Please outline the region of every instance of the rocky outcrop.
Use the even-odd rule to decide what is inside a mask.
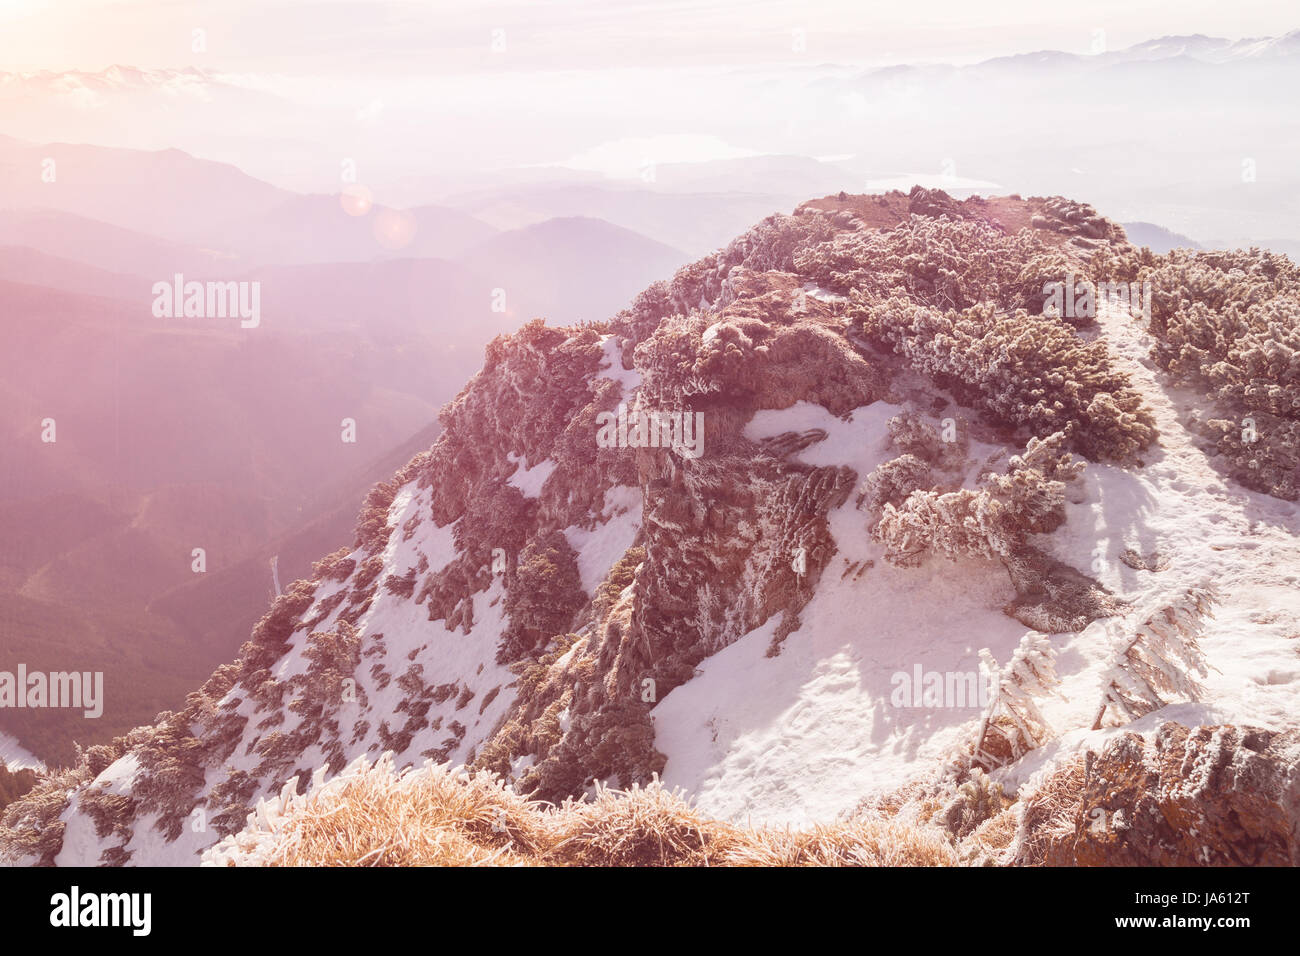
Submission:
[[[1017,837],[1016,863],[1062,866],[1300,866],[1300,731],[1276,732],[1232,725],[1189,727],[1167,721],[1149,742],[1137,733],[1125,733],[1107,744],[1100,754],[1088,752],[1058,770],[1026,800]]]
[[[932,189],[916,185],[909,191],[909,212],[914,215],[936,218],[947,216],[954,219],[965,218],[967,214],[962,204],[940,189]]]

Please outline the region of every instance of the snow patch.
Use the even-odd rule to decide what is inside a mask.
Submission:
[[[610,379],[619,383],[622,387],[622,395],[624,399],[628,398],[633,390],[639,387],[642,382],[642,374],[635,369],[623,369],[618,336],[606,335],[601,339],[604,352],[601,368],[596,377]]]
[[[847,302],[847,297],[832,292],[823,288],[815,282],[807,282],[802,286],[802,290],[810,297],[826,303]]]
[[[44,769],[44,763],[24,747],[16,737],[4,732],[0,732],[0,761],[12,770],[23,769]]]
[[[545,459],[531,468],[527,468],[525,460],[521,457],[512,452],[507,455],[508,460],[519,467],[507,478],[507,483],[518,489],[528,498],[539,498],[543,486],[556,467],[556,461],[549,459]]]
[[[589,596],[593,595],[612,567],[632,545],[642,522],[642,497],[640,489],[634,486],[613,486],[606,490],[601,513],[594,528],[571,526],[563,531],[568,542],[577,554],[577,563],[583,589]]]

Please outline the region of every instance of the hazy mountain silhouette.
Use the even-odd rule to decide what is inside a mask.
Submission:
[[[105,269],[24,246],[0,245],[0,281],[12,282],[59,289],[60,291],[122,299],[135,299],[147,294],[152,283],[144,277]]]
[[[506,187],[463,194],[448,201],[471,214],[502,229],[516,229],[550,219],[576,216],[602,219],[689,254],[702,255],[724,244],[746,225],[776,211],[792,208],[797,199],[781,194],[712,192],[667,192],[637,186],[545,183]]]
[[[0,136],[0,208],[40,207],[64,211],[158,236],[191,241],[215,223],[255,216],[285,201],[293,194],[249,176],[233,165],[197,158],[177,149],[150,151],[64,143],[35,144]]]
[[[1156,253],[1163,254],[1174,248],[1200,249],[1204,247],[1196,241],[1158,225],[1146,222],[1127,222],[1122,224],[1129,239],[1137,245],[1149,247]]]
[[[557,323],[600,319],[625,306],[629,296],[665,273],[670,273],[690,259],[685,253],[614,224],[589,217],[563,217],[498,235],[469,251],[459,260],[489,280],[494,288],[506,289],[506,305],[523,319],[544,308],[546,317]]]
[[[150,301],[149,289],[154,281],[171,279],[172,273],[179,272],[209,278],[232,278],[234,273],[247,266],[232,257],[194,245],[164,238],[61,210],[51,209],[0,209],[0,244],[25,247],[56,257],[74,260],[103,270],[141,275],[151,280],[141,290],[140,297]]]
[[[340,195],[297,196],[247,219],[227,221],[208,240],[221,248],[234,251],[251,261],[276,264],[363,261],[396,256],[407,258],[451,258],[494,235],[497,230],[459,210],[436,206],[425,206],[403,211],[376,204],[363,215],[348,215]]]

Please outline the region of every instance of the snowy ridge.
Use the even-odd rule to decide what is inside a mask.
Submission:
[[[1295,504],[1247,490],[1222,478],[1187,430],[1177,409],[1186,395],[1165,385],[1148,361],[1150,338],[1139,322],[1117,309],[1104,308],[1098,316],[1109,346],[1154,410],[1161,435],[1160,447],[1147,455],[1147,467],[1129,470],[1091,463],[1083,474],[1086,500],[1067,506],[1069,521],[1048,540],[1054,554],[1134,602],[1134,609],[1120,621],[1097,621],[1084,631],[1055,638],[1061,660],[1062,694],[1048,701],[1043,711],[1061,736],[1004,773],[1008,785],[1018,785],[1062,755],[1089,748],[1095,749],[1120,732],[1136,732],[1148,737],[1168,719],[1189,725],[1235,723],[1278,729],[1293,725],[1300,702],[1300,663],[1297,659],[1300,621],[1300,511]],[[1212,583],[1222,596],[1199,642],[1209,666],[1205,703],[1175,703],[1120,728],[1089,729],[1101,697],[1103,672],[1111,648],[1103,636],[1117,627],[1135,628],[1151,611],[1186,587]],[[1136,570],[1118,558],[1126,550],[1142,554],[1158,551],[1168,566],[1162,571]]]
[[[1088,463],[1082,500],[1067,506],[1068,523],[1043,541],[1055,557],[1098,579],[1135,607],[1121,618],[1098,620],[1081,632],[1052,635],[1062,686],[1040,706],[1059,737],[993,775],[1012,790],[1065,755],[1101,745],[1122,731],[1150,734],[1166,719],[1195,724],[1240,723],[1279,729],[1291,724],[1300,705],[1300,514],[1296,505],[1237,487],[1221,478],[1185,429],[1169,392],[1146,361],[1151,342],[1136,319],[1108,308],[1100,319],[1108,342],[1156,412],[1162,443],[1139,469]],[[1012,591],[1001,570],[982,561],[934,562],[919,570],[898,570],[881,561],[881,549],[863,533],[861,514],[849,500],[830,516],[841,566],[875,561],[862,580],[824,580],[778,658],[764,656],[778,621],[771,620],[706,661],[696,678],[668,695],[655,710],[656,744],[668,757],[663,779],[696,795],[702,810],[733,821],[805,825],[849,811],[867,794],[890,790],[938,765],[945,752],[974,731],[980,708],[903,709],[890,707],[890,674],[922,665],[926,670],[968,672],[977,668],[980,647],[1005,664],[1025,628],[1000,612]],[[1224,596],[1200,643],[1209,663],[1206,702],[1172,704],[1123,727],[1091,730],[1111,649],[1107,636],[1136,625],[1186,587],[1215,583]],[[803,460],[820,465],[843,464],[866,476],[884,457],[884,422],[899,409],[878,402],[839,420],[818,406],[800,403],[781,412],[759,411],[746,430],[755,438],[820,427],[828,436],[800,453]],[[1159,550],[1165,571],[1134,570],[1119,558],[1124,551],[1141,554]],[[974,444],[970,456],[978,460],[992,448]]]
[[[977,687],[982,675],[1021,673],[1031,652],[1053,678],[1034,685],[1028,748],[1012,743],[991,778],[1022,799],[1068,759],[1128,732],[1150,735],[1163,721],[1291,728],[1300,700],[1300,506],[1239,488],[1183,420],[1201,397],[1170,387],[1149,361],[1152,341],[1140,321],[1102,301],[1098,327],[1024,310],[1039,284],[1023,277],[1083,266],[1099,244],[1124,245],[1119,229],[1082,204],[1053,199],[956,200],[918,187],[910,196],[828,198],[762,224],[731,245],[652,288],[609,324],[560,330],[535,322],[489,347],[485,367],[445,413],[439,442],[366,498],[354,547],[333,553],[274,602],[237,664],[212,679],[188,710],[87,761],[88,777],[69,794],[57,864],[192,864],[221,838],[238,833],[206,861],[256,860],[275,844],[280,819],[309,791],[328,798],[380,759],[402,774],[488,771],[531,798],[552,802],[651,779],[685,790],[705,815],[737,823],[811,826],[948,775],[994,717],[986,699],[961,693],[932,700],[915,690],[933,674],[942,688]],[[1204,693],[1180,695],[1116,729],[1097,716],[1115,676],[1116,644],[1207,583],[1220,594],[1211,616],[1194,620]],[[649,444],[600,442],[596,423],[618,405],[701,414],[709,452],[695,460]],[[993,215],[1037,224],[1016,234],[987,226]]]

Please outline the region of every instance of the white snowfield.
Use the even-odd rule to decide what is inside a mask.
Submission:
[[[664,781],[694,794],[702,811],[738,822],[797,824],[828,820],[852,808],[864,797],[938,768],[938,759],[961,738],[973,734],[980,708],[903,708],[891,706],[891,673],[913,671],[964,672],[978,669],[977,651],[986,646],[1003,666],[1025,628],[999,611],[1013,593],[1007,574],[995,562],[930,560],[920,569],[894,569],[885,563],[851,497],[830,519],[839,552],[779,657],[764,657],[777,621],[772,620],[704,662],[696,678],[667,695],[655,709],[656,745],[668,758]],[[1063,756],[1127,730],[1147,734],[1168,719],[1192,725],[1246,723],[1274,729],[1294,724],[1300,705],[1300,515],[1297,505],[1248,491],[1220,476],[1183,425],[1177,407],[1193,408],[1190,394],[1165,389],[1147,358],[1151,343],[1139,320],[1111,309],[1099,317],[1113,353],[1157,416],[1161,445],[1144,456],[1145,467],[1130,470],[1090,463],[1082,477],[1083,501],[1067,506],[1067,524],[1038,542],[1059,559],[1093,576],[1136,607],[1121,620],[1127,630],[1188,586],[1212,583],[1223,598],[1200,643],[1210,666],[1204,702],[1172,704],[1122,728],[1090,730],[1102,697],[1102,677],[1111,649],[1107,628],[1122,624],[1118,617],[1095,622],[1083,632],[1053,635],[1061,692],[1041,705],[1058,737],[994,776],[1013,790]],[[784,411],[758,413],[746,433],[753,438],[818,427],[829,435],[800,454],[808,464],[849,464],[862,480],[885,456],[885,422],[896,410],[880,403],[854,411],[847,422],[802,402]],[[1118,559],[1126,548],[1169,560],[1163,571],[1133,570]],[[839,580],[835,569],[868,558],[876,563],[856,582]]]
[[[583,588],[588,596],[594,596],[595,592],[613,566],[633,544],[642,522],[642,495],[640,489],[632,486],[613,486],[605,492],[603,509],[593,528],[571,526],[563,530],[567,541],[577,554],[577,562]]]
[[[1004,663],[1026,628],[999,611],[1015,594],[1002,565],[986,561],[932,561],[920,569],[897,569],[883,562],[883,550],[866,532],[866,513],[855,508],[856,494],[829,516],[838,551],[801,616],[801,627],[786,638],[778,657],[765,657],[778,617],[704,661],[694,679],[669,693],[654,710],[657,748],[668,757],[663,780],[694,795],[704,812],[738,822],[803,824],[832,819],[874,789],[900,784],[941,757],[958,740],[961,728],[980,715],[979,708],[894,708],[892,676],[901,671],[911,675],[917,663],[927,671],[978,671],[978,649],[986,646]],[[787,410],[758,412],[745,432],[754,439],[813,428],[825,429],[829,437],[805,449],[797,458],[813,466],[848,465],[863,479],[880,463],[898,453],[888,449],[887,421],[902,409],[882,402],[854,410],[845,422],[821,407],[800,402]],[[841,576],[852,562],[875,561],[860,578]],[[972,456],[986,456],[993,449],[972,444]]]
[[[899,569],[887,564],[852,496],[828,518],[838,550],[778,656],[765,656],[780,618],[770,620],[703,662],[694,678],[665,696],[653,710],[657,748],[667,756],[665,783],[686,789],[705,813],[737,822],[799,824],[832,820],[868,796],[937,770],[945,753],[974,731],[982,708],[894,706],[894,674],[978,672],[981,647],[1005,665],[1026,628],[1000,610],[1015,595],[1006,571],[996,561],[931,559],[921,568]],[[1135,628],[1146,612],[1192,585],[1212,583],[1223,597],[1201,643],[1211,668],[1204,702],[1173,704],[1121,729],[1149,733],[1167,718],[1194,725],[1229,722],[1282,727],[1300,713],[1300,512],[1296,505],[1246,491],[1220,477],[1181,423],[1178,409],[1193,407],[1189,396],[1167,392],[1145,358],[1150,344],[1137,319],[1105,311],[1101,319],[1111,346],[1156,415],[1162,442],[1132,471],[1089,462],[1064,526],[1036,543],[1136,604],[1122,624]],[[422,750],[439,744],[452,720],[466,727],[449,760],[457,764],[494,731],[515,698],[513,675],[494,658],[505,622],[501,583],[473,596],[473,625],[465,634],[427,619],[427,607],[381,588],[358,626],[364,640],[357,678],[367,705],[339,718],[347,761],[379,759],[384,749],[376,731],[382,718],[401,728],[399,675],[417,663],[428,686],[454,682],[475,695],[458,709],[457,695],[430,710],[444,730],[419,732],[395,765],[423,764]],[[1100,702],[1111,618],[1077,633],[1053,635],[1061,693],[1040,704],[1057,737],[996,775],[1010,788],[1022,787],[1062,755],[1101,744],[1120,729],[1089,730]],[[850,465],[861,480],[894,452],[887,447],[887,421],[901,409],[882,402],[857,409],[842,419],[808,402],[755,415],[745,431],[751,439],[820,427],[828,436],[798,454],[809,465]],[[433,572],[457,557],[452,526],[438,527],[429,519],[429,492],[410,483],[399,490],[391,506],[381,581],[426,561]],[[642,522],[639,488],[612,488],[589,525],[565,528],[589,595],[632,543]],[[144,818],[129,841],[133,864],[193,865],[218,834],[190,826],[171,844]],[[119,838],[99,839],[77,793],[63,816],[68,825],[59,864],[92,866]],[[205,796],[232,770],[252,771],[262,758],[248,753],[261,715],[251,718],[228,766],[207,772]],[[130,754],[107,768],[91,785],[125,793],[140,768]],[[551,472],[545,461],[527,470],[521,460],[511,482],[534,496]],[[602,375],[619,381],[628,400],[640,377],[622,369],[611,338]],[[276,669],[281,680],[306,670],[301,629]],[[1118,559],[1125,549],[1167,560],[1162,571],[1133,570]],[[972,485],[979,462],[998,449],[972,442],[966,483]],[[288,804],[278,782],[257,792],[272,808]],[[321,767],[326,757],[318,746],[294,762],[301,767]],[[394,679],[383,689],[370,676],[373,662],[381,662]],[[318,604],[349,584],[329,582],[315,595]],[[348,744],[352,728],[363,719],[372,724],[357,743]],[[402,529],[415,514],[424,516],[408,540]],[[861,575],[843,573],[854,563],[873,562]],[[333,628],[340,607],[314,629]],[[299,719],[285,708],[286,733]],[[253,703],[245,698],[240,712],[252,716]],[[382,643],[383,656],[365,655]]]
[[[605,335],[601,341],[604,352],[598,377],[610,379],[619,383],[622,388],[622,396],[625,401],[630,401],[631,393],[641,384],[642,374],[635,369],[623,369],[618,337],[613,335]]]

